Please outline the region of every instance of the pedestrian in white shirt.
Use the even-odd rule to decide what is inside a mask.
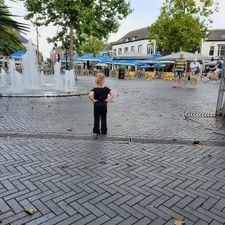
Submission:
[[[201,70],[200,68],[200,64],[197,60],[197,58],[194,58],[191,64],[190,63],[190,67],[189,71],[191,76],[191,84],[190,88],[196,88],[198,78]]]

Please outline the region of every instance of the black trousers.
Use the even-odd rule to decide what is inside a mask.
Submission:
[[[99,102],[94,103],[94,124],[93,133],[98,134],[100,134],[100,121],[101,123],[101,133],[103,134],[107,134],[107,102],[103,101],[99,101]]]

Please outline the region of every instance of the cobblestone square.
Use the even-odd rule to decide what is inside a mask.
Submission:
[[[96,141],[92,135],[93,117],[93,107],[86,95],[71,97],[49,98],[0,98],[1,109],[0,114],[0,224],[9,225],[60,224],[85,225],[140,224],[173,225],[176,220],[184,221],[186,225],[225,225],[225,132],[224,121],[214,118],[219,84],[213,82],[203,83],[199,82],[197,89],[189,89],[188,84],[178,89],[172,88],[172,81],[158,80],[118,80],[114,78],[107,78],[107,85],[116,92],[116,98],[108,106],[108,135],[104,137],[98,137]],[[84,86],[83,93],[87,92],[93,85],[93,77],[80,77],[78,82]],[[193,140],[198,140],[200,144],[193,145]],[[35,211],[29,213],[29,209]]]

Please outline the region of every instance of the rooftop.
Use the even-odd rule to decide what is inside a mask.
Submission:
[[[149,31],[148,32],[148,27],[145,27],[143,28],[131,31],[121,38],[116,42],[114,42],[114,45],[118,44],[122,44],[123,43],[135,41],[148,39]]]
[[[225,41],[225,29],[218,29],[214,30],[210,30],[207,38],[206,41]]]

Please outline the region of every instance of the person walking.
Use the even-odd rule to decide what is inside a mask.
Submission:
[[[181,81],[181,79],[186,71],[187,71],[187,63],[185,59],[184,58],[183,54],[180,54],[180,58],[175,60],[174,69],[173,67],[174,73],[174,83],[173,87],[175,88],[180,87]]]
[[[107,102],[111,101],[114,97],[114,94],[110,88],[106,87],[105,86],[105,78],[104,74],[100,73],[98,73],[95,79],[96,87],[90,91],[89,96],[90,100],[94,103],[94,125],[93,132],[95,135],[99,135],[101,133],[103,135],[106,135],[107,133]],[[101,132],[100,132],[100,121],[101,123]]]
[[[190,69],[189,70],[191,77],[191,84],[190,88],[196,88],[198,78],[201,70],[200,65],[201,64],[197,61],[197,57],[196,59],[195,57],[190,65]]]

